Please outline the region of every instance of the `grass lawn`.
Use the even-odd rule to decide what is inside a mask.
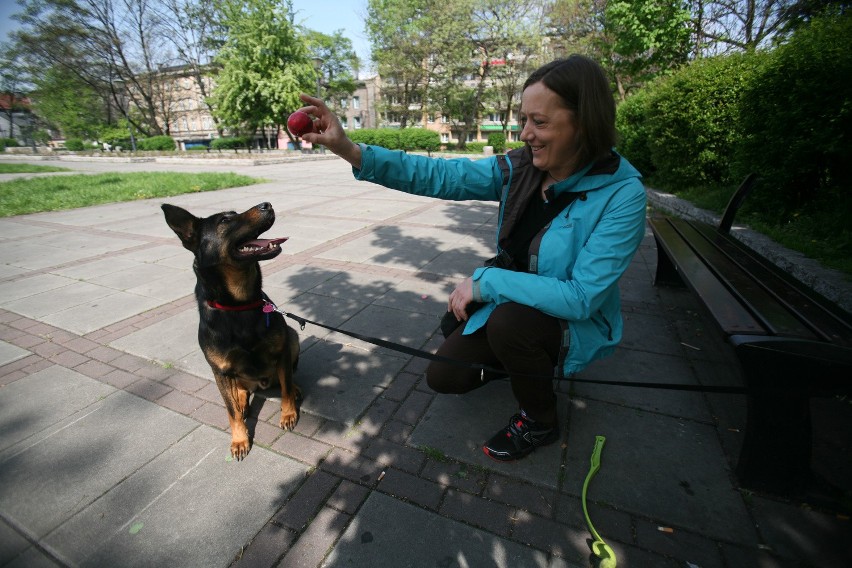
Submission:
[[[70,171],[70,169],[53,166],[33,165],[29,164],[9,163],[4,163],[0,162],[0,174],[33,173],[38,173],[59,172]]]
[[[187,193],[208,191],[250,185],[262,182],[261,179],[230,173],[182,173],[149,172],[145,173],[110,173],[91,175],[85,174],[54,176],[20,179],[0,183],[0,217],[5,217],[47,211],[63,210],[108,203],[166,197]]]

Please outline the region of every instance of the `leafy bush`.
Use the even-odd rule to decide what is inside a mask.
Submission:
[[[408,150],[424,150],[430,153],[440,148],[440,135],[436,132],[421,128],[407,128],[400,131],[400,138],[403,149]]]
[[[852,186],[852,81],[852,52],[847,48],[852,33],[852,16],[816,19],[796,32],[789,42],[777,48],[764,66],[759,69],[744,90],[741,103],[742,142],[739,148],[735,170],[741,176],[750,171],[758,171],[763,177],[760,190],[753,195],[762,207],[780,209],[783,217],[793,217],[798,209],[816,201],[822,201],[826,210],[842,209],[848,214],[852,213],[852,201],[849,191]]]
[[[210,147],[215,150],[224,150],[231,149],[235,150],[239,148],[247,148],[249,142],[247,137],[236,136],[232,137],[224,137],[212,139]]]
[[[472,153],[482,153],[484,148],[487,144],[483,142],[468,142],[465,146],[465,151]]]
[[[353,142],[379,146],[395,150],[425,150],[430,152],[436,150],[440,147],[440,137],[438,133],[421,128],[407,128],[403,129],[385,128],[377,129],[360,129],[346,133]]]
[[[506,151],[514,149],[516,149],[524,147],[526,143],[522,141],[517,141],[519,142],[507,142],[506,145]]]
[[[650,157],[656,170],[671,184],[683,187],[720,183],[734,183],[730,168],[736,147],[743,136],[739,115],[741,93],[756,69],[769,56],[765,51],[708,58],[698,60],[656,84],[648,95],[647,143]]]
[[[376,129],[359,129],[352,131],[347,131],[347,135],[353,142],[357,143],[361,143],[369,145],[375,145],[375,138],[374,134]]]
[[[19,147],[19,144],[16,138],[0,138],[0,151],[1,151],[8,147]]]
[[[137,149],[144,151],[174,151],[176,147],[173,137],[162,135],[164,136],[156,136],[149,138],[142,139],[137,141]]]
[[[490,133],[487,138],[487,145],[492,146],[495,153],[502,153],[505,151],[506,143],[506,135],[502,133]]]
[[[624,156],[646,177],[652,175],[656,170],[651,155],[648,123],[649,103],[652,92],[652,88],[646,88],[631,96],[619,105],[616,118],[616,125],[619,137],[617,149]]]
[[[98,137],[100,142],[108,144],[114,148],[117,147],[121,147],[128,150],[132,149],[132,145],[127,127],[115,126],[102,129]]]
[[[65,149],[72,151],[82,151],[88,148],[87,147],[82,139],[76,138],[70,138],[65,140]]]

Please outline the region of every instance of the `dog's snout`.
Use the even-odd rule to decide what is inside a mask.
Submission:
[[[272,204],[268,202],[263,202],[257,206],[260,211],[267,211],[272,210]]]

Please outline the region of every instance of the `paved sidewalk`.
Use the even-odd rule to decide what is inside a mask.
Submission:
[[[596,435],[606,436],[601,469],[589,489],[590,513],[599,532],[618,554],[618,567],[844,567],[852,562],[852,525],[845,515],[739,490],[732,472],[746,422],[742,397],[560,383],[561,441],[513,465],[486,459],[479,447],[515,410],[507,382],[497,382],[466,396],[436,396],[422,381],[425,362],[311,326],[301,332],[302,356],[296,377],[305,395],[296,432],[280,431],[274,391],[253,398],[250,423],[255,445],[243,463],[230,460],[226,413],[196,341],[197,316],[190,256],[165,223],[157,199],[0,219],[0,566],[399,567],[588,567],[590,551],[580,497]],[[429,350],[439,345],[438,322],[453,284],[491,253],[497,208],[488,202],[449,203],[409,196],[355,180],[343,160],[329,159],[246,164],[73,162],[74,171],[236,171],[268,180],[259,185],[167,199],[199,215],[271,201],[279,218],[269,235],[291,237],[278,259],[264,263],[264,289],[284,309],[327,324]],[[711,384],[742,382],[734,357],[686,290],[652,287],[656,253],[650,231],[622,283],[626,336],[616,355],[585,370],[581,378]],[[852,423],[846,401],[815,401],[815,468],[829,480],[850,490]]]

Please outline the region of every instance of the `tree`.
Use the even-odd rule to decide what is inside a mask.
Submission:
[[[747,50],[763,47],[782,29],[786,21],[795,16],[794,5],[804,3],[794,0],[692,0],[693,25],[696,37],[696,55],[724,53],[733,50]]]
[[[550,39],[557,53],[564,54],[574,51],[595,58],[608,73],[618,97],[622,100],[656,76],[666,73],[687,61],[690,49],[690,13],[682,0],[556,0],[548,14]]]
[[[97,140],[100,129],[107,124],[107,101],[89,85],[59,66],[44,70],[43,74],[34,78],[34,89],[31,96],[35,113],[53,130],[59,131],[67,138],[72,137],[87,140]]]
[[[537,0],[477,0],[474,4],[473,20],[474,30],[471,40],[481,61],[477,75],[475,103],[477,110],[495,110],[502,118],[503,133],[508,134],[508,120],[512,113],[517,111],[520,103],[520,90],[528,75],[545,61],[542,30],[544,26],[544,16],[543,3]],[[472,116],[473,124],[479,123],[480,114]]]
[[[304,33],[311,59],[320,63],[319,69],[321,89],[321,96],[332,109],[338,111],[337,105],[340,100],[351,95],[357,88],[355,78],[359,64],[357,56],[352,47],[352,42],[343,35],[343,31],[339,30],[330,35],[315,31],[305,29]]]
[[[107,96],[111,104],[110,111],[119,113],[145,135],[161,135],[168,126],[168,116],[171,106],[170,91],[160,78],[159,69],[173,60],[173,53],[160,35],[161,16],[153,7],[157,4],[148,0],[22,0],[23,11],[19,17],[23,28],[11,35],[24,55],[33,75],[38,76],[43,69],[57,68]]]
[[[3,99],[2,111],[6,118],[9,128],[9,133],[0,132],[0,138],[15,138],[15,115],[25,110],[21,102],[23,93],[22,70],[17,54],[7,45],[0,45],[0,95]]]
[[[429,57],[437,51],[437,46],[432,45],[431,33],[439,23],[435,18],[437,9],[446,7],[446,3],[435,0],[368,0],[366,24],[366,30],[373,49],[373,59],[377,64],[379,76],[383,77],[380,109],[403,129],[411,122],[418,122],[428,101]]]
[[[316,76],[305,42],[288,18],[288,12],[275,0],[220,0],[216,5],[220,21],[227,31],[226,40],[215,61],[221,66],[212,96],[216,114],[225,126],[252,134],[259,129],[284,123],[289,113],[302,105],[298,95],[302,92],[310,92]]]
[[[630,91],[634,90],[656,76],[678,67],[687,61],[690,48],[690,13],[680,0],[610,0],[605,7],[605,36],[609,39],[601,49],[607,56],[607,65],[615,82],[619,99],[624,100]]]
[[[210,76],[213,72],[211,64],[217,51],[225,41],[217,35],[218,27],[208,3],[203,0],[162,0],[162,4],[159,8],[162,38],[174,49],[176,62],[185,74],[192,78],[205,105],[213,118],[217,131],[222,134],[220,122],[212,106]]]

